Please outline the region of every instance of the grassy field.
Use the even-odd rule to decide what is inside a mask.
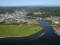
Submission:
[[[0,37],[4,37],[15,36],[25,36],[30,35],[36,33],[40,30],[42,29],[42,27],[37,25],[30,25],[25,24],[21,25],[20,26],[18,25],[0,25]]]

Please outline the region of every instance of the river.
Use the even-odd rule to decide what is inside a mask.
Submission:
[[[33,45],[37,44],[46,45],[59,44],[60,42],[60,38],[54,31],[50,23],[49,23],[44,20],[38,20],[41,24],[43,28],[42,30],[32,35],[24,37],[15,37],[5,38],[1,38],[0,41],[1,43],[6,44],[10,44],[8,43],[13,44],[22,44],[23,45],[24,44],[29,45]],[[3,43],[3,42],[4,42],[5,43]]]

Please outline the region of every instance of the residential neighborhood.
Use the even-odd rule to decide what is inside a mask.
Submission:
[[[28,24],[34,24],[32,23],[36,24],[34,23],[36,22],[38,22],[34,19],[27,18],[26,14],[28,14],[24,11],[26,10],[20,11],[16,10],[15,13],[10,14],[6,13],[4,14],[0,14],[0,22],[5,22],[7,24],[11,23],[15,23],[26,22]],[[36,23],[37,24],[39,23]]]

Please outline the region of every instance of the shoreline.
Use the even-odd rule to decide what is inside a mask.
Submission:
[[[58,35],[60,36],[60,28],[59,30],[60,27],[54,27],[53,25],[54,32]]]
[[[42,25],[41,28],[41,29],[35,33],[27,35],[21,36],[7,36],[3,37],[5,36],[0,37],[1,38],[8,38],[19,37],[28,37],[37,33],[43,29]]]
[[[39,32],[40,30],[39,31],[33,34],[22,36],[12,36],[0,37],[1,38],[8,38],[19,37],[27,37],[35,34]],[[42,26],[42,28],[41,31],[43,28]]]

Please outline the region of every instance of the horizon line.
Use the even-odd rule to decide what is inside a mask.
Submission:
[[[60,7],[60,5],[27,5],[23,6],[0,6],[1,7],[26,7],[30,6],[35,7],[33,6],[44,7]]]

